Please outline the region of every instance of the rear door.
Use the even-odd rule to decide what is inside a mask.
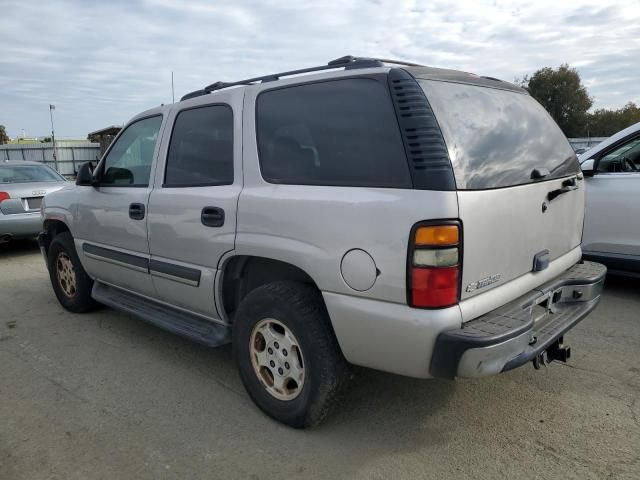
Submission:
[[[161,154],[165,164],[156,173],[156,187],[149,198],[149,224],[150,272],[159,299],[202,315],[217,318],[214,297],[214,283],[219,260],[225,253],[234,249],[236,226],[236,207],[242,183],[241,152],[241,96],[232,96],[223,92],[215,95],[216,103],[202,104],[202,98],[179,103],[172,113],[172,129]]]
[[[531,288],[545,280],[549,273],[578,260],[584,212],[584,186],[576,157],[564,135],[542,106],[526,93],[513,90],[431,80],[420,80],[421,84],[434,110],[445,139],[454,170],[458,192],[459,216],[463,224],[463,258],[461,300],[470,298],[529,274],[526,289]],[[511,295],[525,293],[514,288]]]

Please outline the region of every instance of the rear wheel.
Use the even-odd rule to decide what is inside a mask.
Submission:
[[[49,273],[53,289],[61,305],[66,309],[72,312],[79,313],[86,312],[94,309],[98,305],[91,296],[93,282],[82,266],[76,252],[72,235],[68,232],[64,232],[55,236],[48,249],[47,256]]]
[[[349,367],[340,350],[334,334],[320,293],[313,286],[292,282],[279,281],[262,286],[250,292],[240,304],[234,321],[233,332],[233,345],[234,355],[244,385],[254,402],[269,416],[292,427],[302,428],[314,425],[322,420],[336,401],[349,376]]]

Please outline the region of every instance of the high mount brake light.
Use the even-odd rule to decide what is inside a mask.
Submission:
[[[409,254],[408,272],[409,306],[421,308],[440,308],[454,305],[458,302],[460,290],[460,225],[456,223],[448,223],[440,225],[420,225],[413,229]]]

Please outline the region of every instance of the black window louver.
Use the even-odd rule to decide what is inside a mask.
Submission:
[[[409,163],[414,188],[428,190],[452,191],[456,189],[453,170],[444,139],[431,107],[422,89],[411,74],[401,68],[393,68],[388,75],[388,82]]]

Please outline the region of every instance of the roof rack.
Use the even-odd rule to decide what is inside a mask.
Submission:
[[[219,81],[209,85],[203,89],[194,91],[182,96],[181,101],[208,94],[214,91],[223,89],[235,86],[269,82],[278,80],[284,77],[313,72],[339,68],[343,68],[346,70],[364,68],[381,67],[385,64],[391,64],[409,66],[423,66],[415,63],[396,60],[361,57],[356,57],[349,55],[331,61],[324,65],[294,70],[241,80],[233,82],[225,82]]]

